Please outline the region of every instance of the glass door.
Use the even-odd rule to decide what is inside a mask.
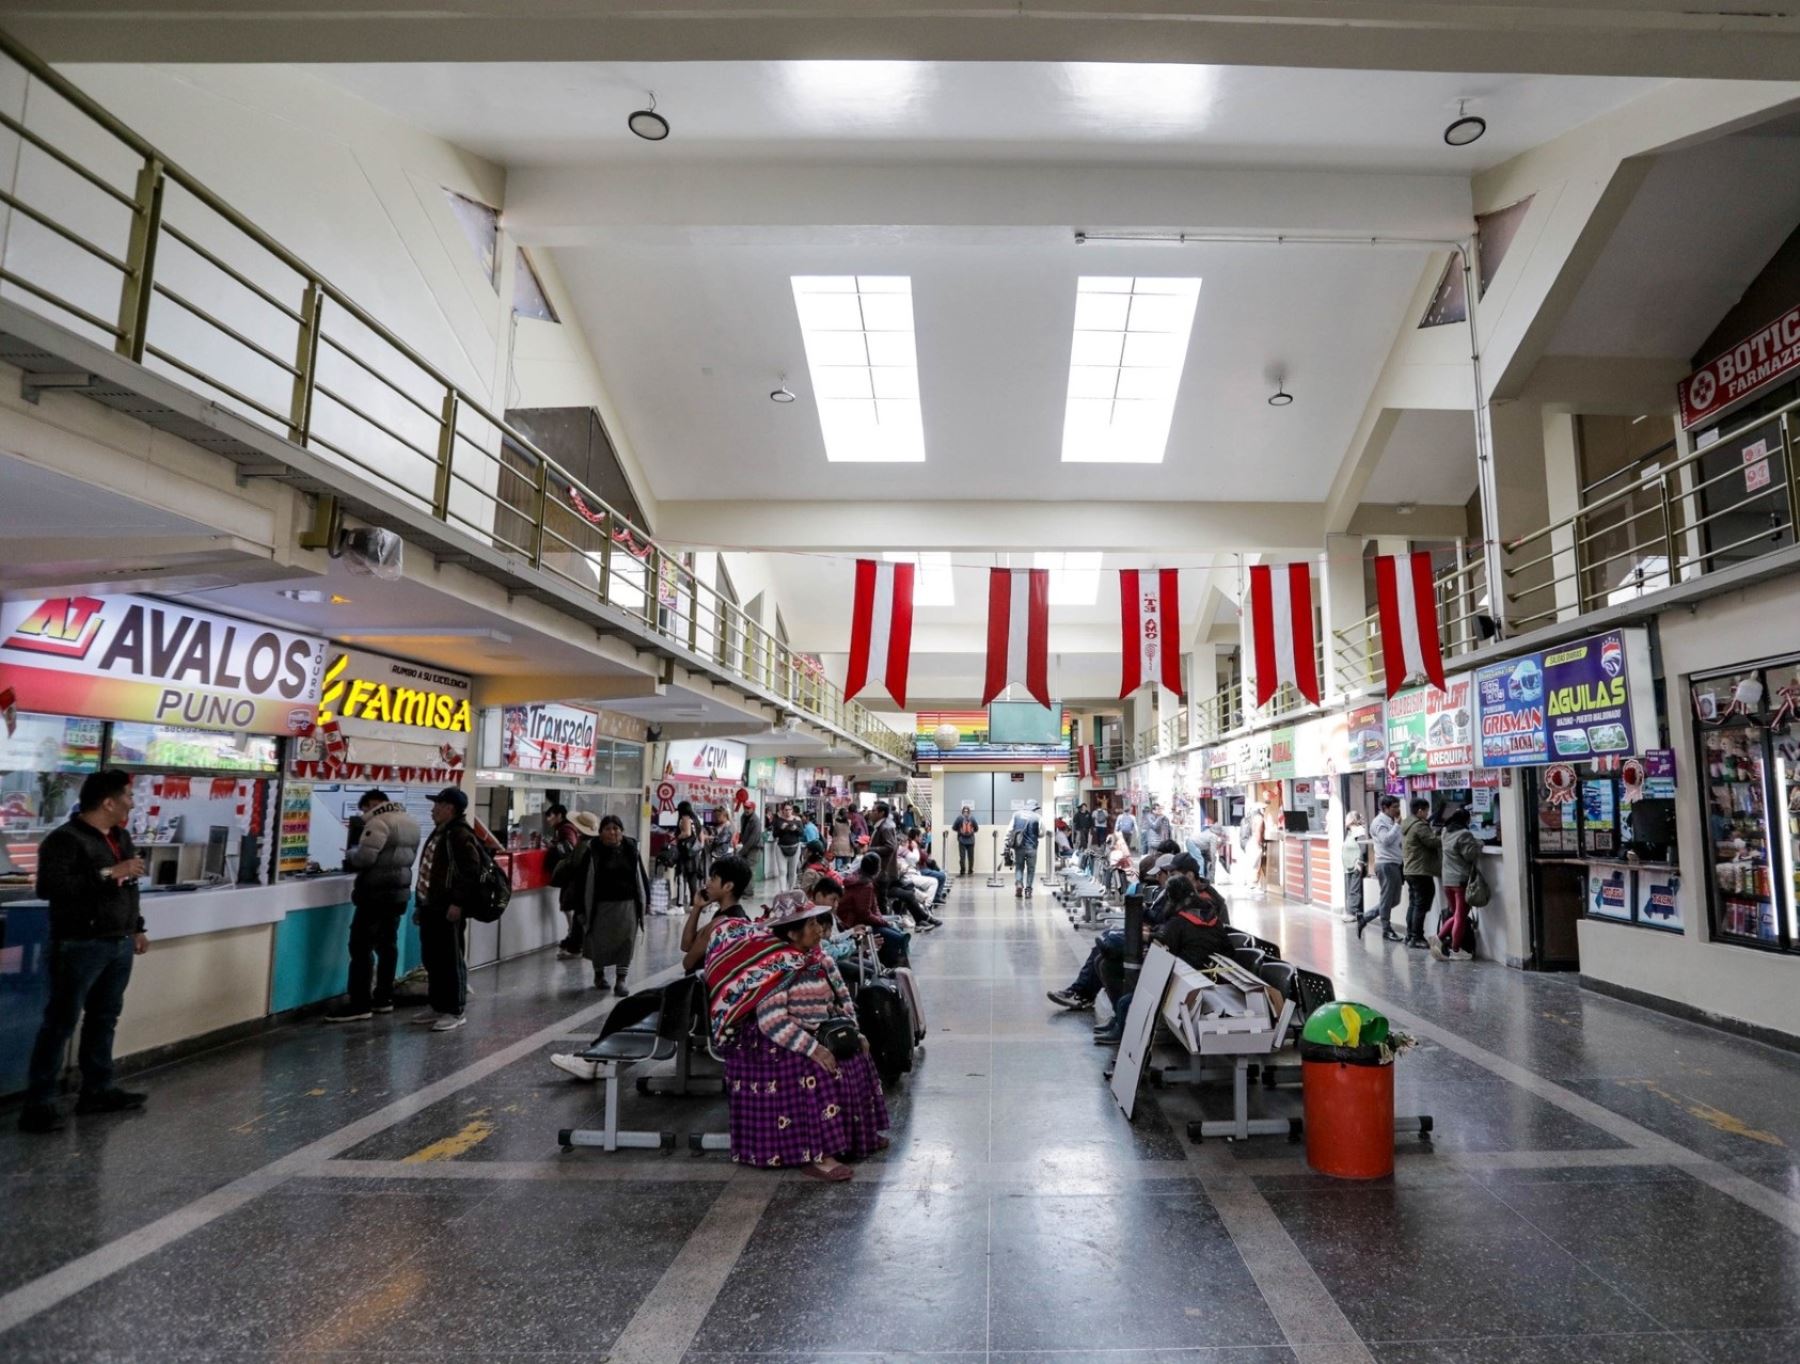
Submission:
[[[1709,795],[1707,826],[1718,910],[1717,929],[1721,937],[1750,940],[1765,946],[1781,946],[1782,929],[1773,897],[1775,886],[1771,865],[1771,824],[1763,733],[1749,728],[1732,727],[1705,731],[1702,740]]]

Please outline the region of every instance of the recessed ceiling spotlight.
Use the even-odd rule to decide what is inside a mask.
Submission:
[[[662,141],[670,135],[670,126],[666,118],[655,112],[656,100],[653,91],[649,97],[649,107],[629,113],[627,121],[629,130],[639,137],[651,141]]]
[[[1277,391],[1266,400],[1269,406],[1281,408],[1290,405],[1294,402],[1294,396],[1285,392],[1284,380],[1278,380]]]
[[[770,400],[779,404],[793,404],[796,400],[796,394],[787,386],[785,372],[780,377],[778,387],[769,394]]]
[[[1481,138],[1487,130],[1486,120],[1478,116],[1468,115],[1466,111],[1466,100],[1458,100],[1458,117],[1447,126],[1443,135],[1444,142],[1451,147],[1464,147],[1472,144]]]

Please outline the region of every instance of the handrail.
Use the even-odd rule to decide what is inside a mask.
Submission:
[[[99,333],[123,356],[139,364],[156,362],[297,446],[328,452],[350,475],[380,484],[463,531],[631,616],[643,629],[705,659],[703,666],[897,759],[911,761],[912,742],[853,700],[651,537],[317,270],[2,29],[0,52],[141,162],[130,193],[28,124],[44,117],[0,115],[0,125],[20,139],[19,153],[41,152],[112,201],[111,212],[127,212],[128,245],[118,254],[56,217],[75,211],[60,198],[31,204],[16,183],[5,196],[4,209],[82,252],[116,277],[120,300],[116,324],[91,309],[95,283],[51,262],[28,277],[0,260],[0,280]],[[200,232],[168,220],[198,205],[298,282],[299,303],[287,303],[234,253],[203,244]],[[201,302],[158,247],[174,245],[236,286],[276,319],[245,323],[236,307]],[[152,322],[171,316],[158,298],[233,353],[233,365],[223,375],[166,325],[152,342]],[[359,372],[392,396],[374,405],[341,379],[320,377],[328,365],[322,350]],[[378,468],[370,443],[407,468]],[[245,366],[263,366],[273,378],[262,384]]]

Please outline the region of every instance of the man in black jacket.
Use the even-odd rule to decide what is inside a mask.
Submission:
[[[421,839],[420,826],[400,803],[392,801],[378,787],[363,794],[358,806],[362,822],[361,837],[346,853],[346,866],[357,873],[352,898],[354,910],[349,937],[348,1003],[326,1015],[327,1023],[351,1023],[393,1011],[392,997],[397,965],[397,927],[406,909]]]
[[[130,775],[118,770],[89,774],[80,791],[78,813],[44,839],[39,849],[36,893],[50,903],[50,994],[30,1060],[27,1099],[18,1124],[23,1132],[57,1132],[63,1126],[54,1099],[68,1042],[81,1021],[78,1061],[82,1079],[78,1114],[109,1113],[141,1108],[147,1096],[114,1086],[112,1047],[134,958],[148,949],[136,882],[147,870],[124,827],[134,804]]]
[[[434,1032],[447,1032],[464,1026],[467,983],[465,939],[467,919],[464,909],[478,897],[482,864],[476,834],[466,818],[468,796],[461,788],[447,787],[434,796],[432,808],[433,831],[421,852],[415,900],[415,917],[420,929],[422,963],[427,971],[429,1007],[414,1016],[414,1022],[431,1024]]]

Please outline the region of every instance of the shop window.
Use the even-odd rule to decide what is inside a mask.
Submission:
[[[1695,679],[1692,684],[1699,758],[1708,796],[1704,822],[1710,872],[1708,890],[1714,938],[1784,952],[1800,950],[1800,738],[1800,665],[1791,659],[1779,665]]]

